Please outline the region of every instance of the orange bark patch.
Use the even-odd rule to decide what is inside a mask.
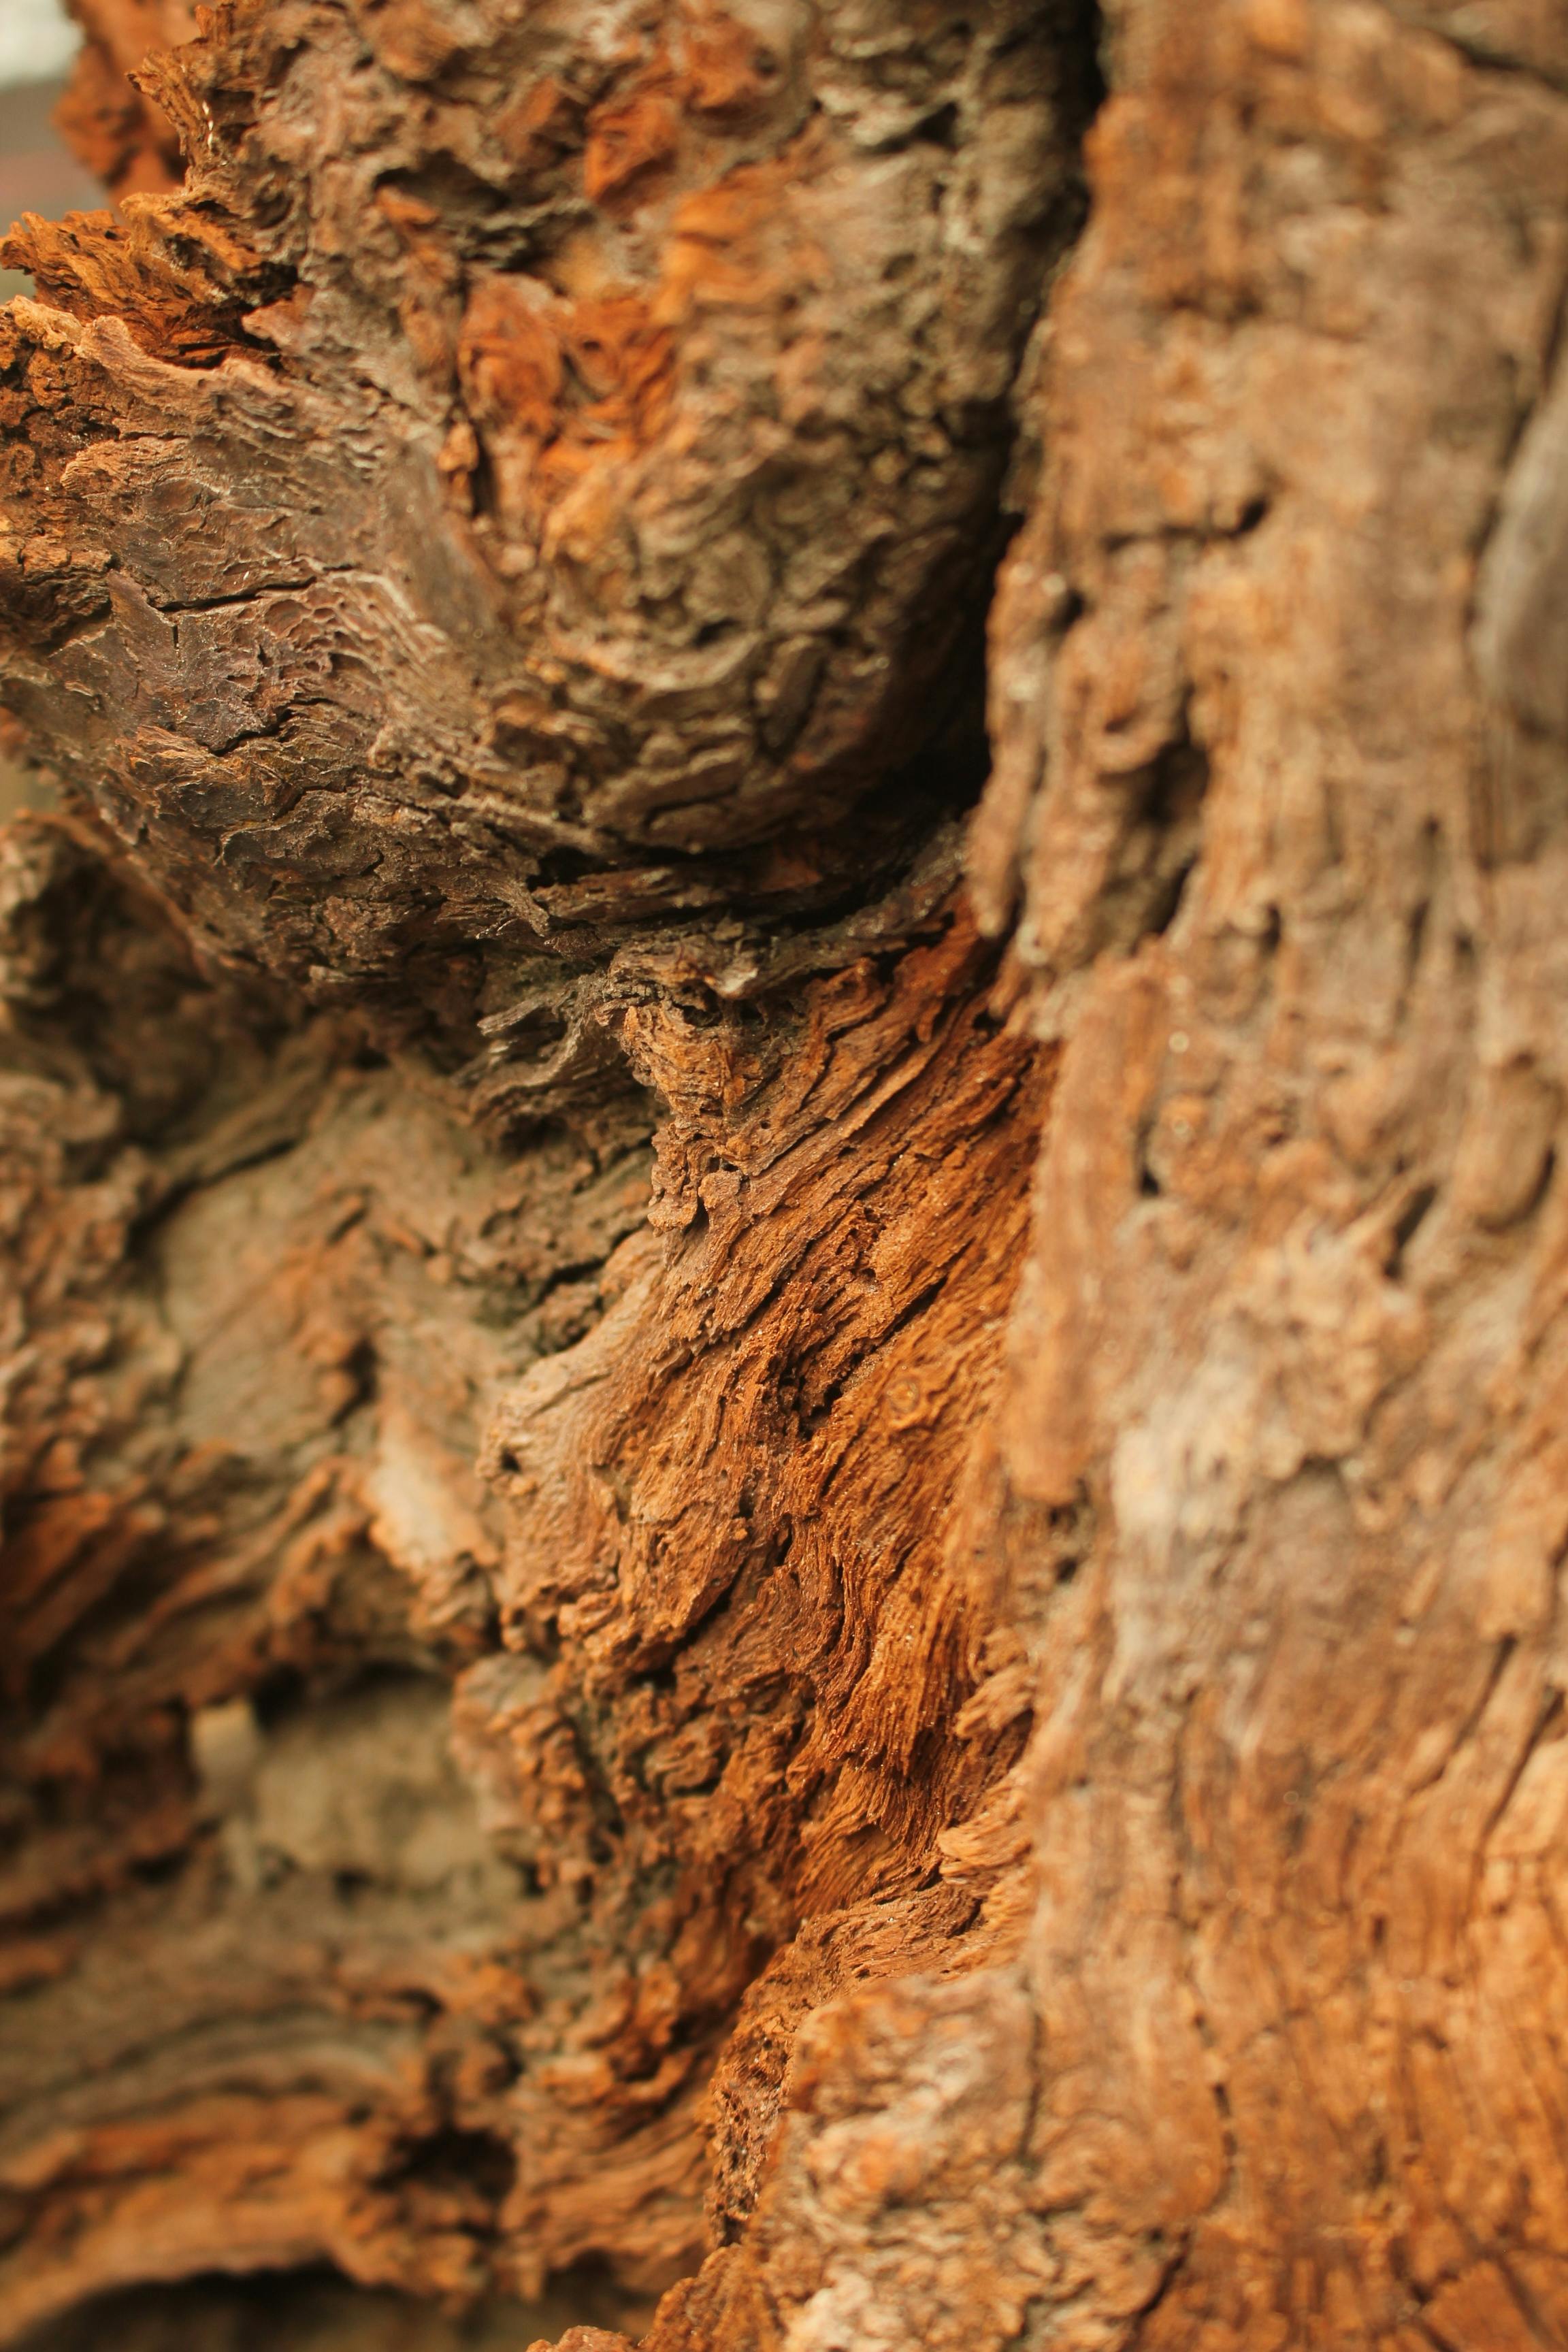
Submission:
[[[470,297],[458,338],[458,369],[468,405],[482,424],[506,427],[544,441],[556,430],[563,383],[561,340],[542,303],[530,299],[521,281],[500,277],[481,281]]]
[[[770,96],[778,78],[778,60],[751,28],[721,10],[693,11],[685,39],[685,62],[690,106],[698,112],[733,116],[752,112]]]
[[[679,149],[681,117],[668,87],[642,89],[626,99],[597,109],[589,119],[589,133],[584,158],[584,190],[590,201],[613,210],[647,194],[649,179],[670,165]]]
[[[587,298],[574,304],[530,298],[519,281],[499,278],[483,282],[470,299],[459,338],[458,365],[472,415],[503,442],[536,444],[543,461],[537,487],[545,506],[607,459],[642,448],[655,436],[668,406],[675,372],[672,337],[641,297],[625,293]]]
[[[575,305],[564,331],[564,343],[578,376],[594,399],[587,415],[597,429],[613,425],[639,444],[650,438],[666,406],[673,380],[674,352],[669,331],[653,321],[648,303],[637,295],[623,295],[586,300]]]
[[[786,193],[808,176],[814,156],[805,139],[795,142],[777,158],[739,167],[715,184],[692,194],[679,207],[665,257],[658,315],[673,323],[697,306],[732,306],[761,310],[783,305],[792,288],[825,279],[830,272],[826,256],[806,242],[786,242],[791,221],[785,207]]]
[[[523,168],[539,169],[549,163],[555,156],[583,142],[581,103],[559,82],[548,77],[533,84],[526,93],[496,120],[495,132],[505,152]]]

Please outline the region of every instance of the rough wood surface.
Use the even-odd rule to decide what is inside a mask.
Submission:
[[[0,2325],[13,2335],[110,2286],[315,2262],[422,2295],[522,2294],[598,2262],[658,2316],[584,2305],[561,2352],[1494,2352],[1568,2343],[1562,1565],[1568,706],[1568,20],[1554,4],[1119,0],[1110,7],[501,6],[499,0],[232,0],[143,79],[182,130],[185,188],[12,240],[40,296],[5,311],[0,695],[66,785],[69,815],[14,827],[4,848],[6,1342]],[[988,625],[989,775],[975,810],[975,623],[1012,501],[1020,515]]]
[[[1051,258],[1072,226],[1089,66],[1068,11],[1027,4],[817,10],[786,0],[739,15],[671,5],[589,11],[227,1],[205,37],[142,72],[182,131],[191,167],[180,194],[128,195],[123,222],[32,223],[5,250],[37,279],[39,306],[10,308],[0,362],[8,408],[7,702],[213,940],[315,991],[380,996],[466,1057],[486,1038],[514,1062],[534,999],[648,926],[701,913],[733,925],[737,969],[748,961],[747,911],[780,925],[866,887],[909,851],[951,789],[915,758],[955,692],[949,656],[978,614],[994,555],[1011,383]]]

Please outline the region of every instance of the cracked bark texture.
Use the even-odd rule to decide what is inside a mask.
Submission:
[[[5,1855],[0,1888],[0,2324],[69,2330],[105,2290],[316,2263],[419,2296],[581,2294],[563,2352],[1502,2347],[1568,2344],[1564,2074],[1563,1199],[1568,799],[1568,19],[1552,0],[1424,7],[1328,0],[735,7],[233,0],[140,75],[145,108],[105,79],[148,12],[95,0],[72,119],[126,194],[120,217],[28,224],[5,250],[38,291],[2,314],[5,493],[0,694],[68,807],[5,837]],[[1011,519],[985,647],[989,774],[976,737],[977,618]]]

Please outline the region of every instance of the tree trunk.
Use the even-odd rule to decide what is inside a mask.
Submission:
[[[311,2265],[447,2303],[549,2294],[565,2352],[1001,2352],[1568,2345],[1568,1713],[1557,1586],[1568,1541],[1568,1196],[1555,1165],[1568,1086],[1568,373],[1552,367],[1568,276],[1568,16],[1548,0],[917,0],[224,1],[125,98],[106,62],[186,29],[179,5],[82,0],[92,37],[69,116],[122,213],[26,225],[0,253],[37,288],[1,314],[0,695],[67,807],[5,835],[5,1786],[0,1937],[0,2330],[13,2340],[113,2288]]]

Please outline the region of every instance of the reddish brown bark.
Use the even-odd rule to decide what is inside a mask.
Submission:
[[[84,35],[68,87],[57,112],[59,126],[83,161],[116,198],[138,193],[163,193],[179,184],[184,166],[171,119],[137,86],[136,78],[149,57],[191,40],[197,28],[193,0],[79,0],[73,11]]]
[[[1568,425],[1557,349],[1568,259],[1568,26],[1552,9],[1125,0],[1112,9],[556,10],[242,0],[152,73],[192,160],[184,191],[16,242],[40,294],[6,313],[5,696],[65,780],[72,815],[16,829],[5,850],[11,1374],[5,1474],[8,1713],[0,2311],[13,2331],[112,2284],[316,2261],[419,2294],[524,2294],[588,2259],[659,2304],[648,2352],[1542,2346],[1568,2341],[1562,2071],[1561,1181]],[[979,803],[965,620],[1000,546],[1004,475],[1022,511],[989,627],[989,777]]]

